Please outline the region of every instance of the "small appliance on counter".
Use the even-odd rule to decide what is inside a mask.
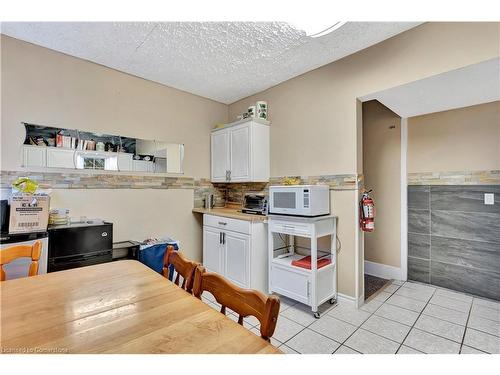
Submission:
[[[210,193],[208,193],[205,195],[204,204],[205,209],[210,209],[214,208],[215,204],[215,199],[214,194]]]
[[[72,222],[66,225],[53,225],[48,227],[49,240],[48,263],[48,272],[52,272],[102,263],[113,261],[113,224],[99,219],[93,219],[80,222]]]
[[[285,185],[283,186],[269,186],[269,214],[311,217],[326,215],[330,214],[329,185]]]
[[[267,195],[263,194],[247,193],[244,198],[243,206],[241,212],[244,213],[262,215],[267,215]]]

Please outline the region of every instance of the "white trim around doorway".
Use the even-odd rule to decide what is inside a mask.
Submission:
[[[400,259],[400,274],[401,280],[405,281],[407,280],[408,260],[408,221],[407,182],[407,158],[408,136],[408,118],[401,118],[401,153],[400,164],[401,172],[400,170],[401,185],[400,190],[401,198],[400,210],[401,208],[400,221],[400,246],[401,250]]]

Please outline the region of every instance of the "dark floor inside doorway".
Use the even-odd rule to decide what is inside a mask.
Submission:
[[[364,282],[365,300],[367,299],[376,293],[383,288],[386,284],[390,282],[391,280],[381,278],[365,274],[364,277]]]

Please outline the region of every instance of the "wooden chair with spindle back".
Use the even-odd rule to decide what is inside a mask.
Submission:
[[[239,314],[238,323],[243,326],[243,318],[250,316],[254,316],[259,320],[261,337],[269,342],[273,334],[276,326],[280,307],[280,299],[276,296],[267,296],[257,290],[245,289],[239,287],[233,284],[218,274],[207,272],[204,267],[198,266],[195,271],[194,280],[193,293],[196,297],[201,298],[202,293],[206,291],[212,294],[221,306],[221,313],[226,314],[226,307]]]
[[[18,245],[10,247],[0,250],[0,281],[5,281],[6,279],[5,271],[3,270],[3,266],[17,259],[22,257],[26,257],[31,258],[31,261],[28,272],[28,276],[34,276],[38,274],[38,262],[41,256],[42,245],[41,241],[37,241],[30,245]]]
[[[192,293],[194,271],[198,264],[185,258],[180,252],[174,250],[173,246],[167,245],[167,250],[164,257],[163,276],[169,279],[171,279],[178,287],[180,282],[180,276],[182,276],[183,280],[180,287],[190,293]],[[174,281],[174,272],[177,274]],[[173,266],[173,271],[171,266]]]

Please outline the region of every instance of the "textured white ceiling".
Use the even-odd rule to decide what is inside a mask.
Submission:
[[[491,102],[500,100],[500,57],[440,74],[365,96],[360,100],[364,101],[376,99],[382,103],[400,116],[404,118]]]
[[[307,37],[304,32],[284,22],[104,22],[29,22],[3,22],[1,26],[1,33],[23,40],[97,63],[147,79],[228,104],[360,50],[414,27],[420,23],[390,22],[350,22],[328,35],[318,38]]]

